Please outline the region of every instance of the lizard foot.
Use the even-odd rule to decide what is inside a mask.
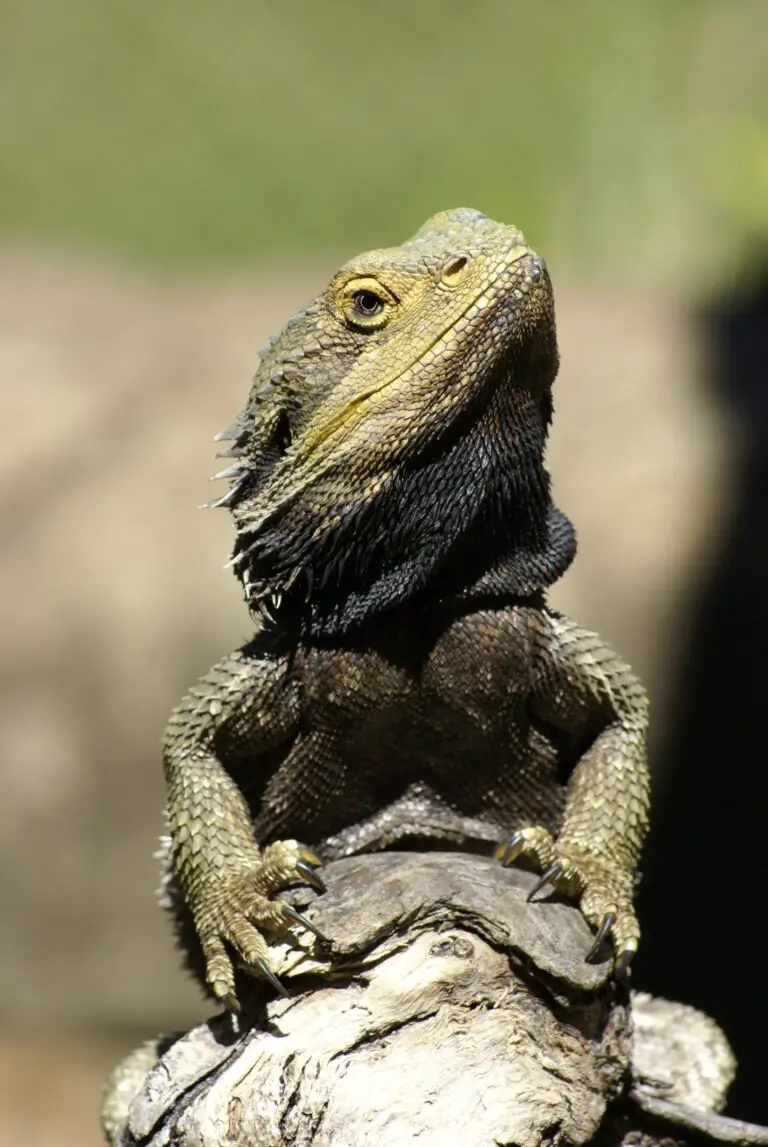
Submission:
[[[589,963],[597,959],[604,941],[610,937],[615,955],[614,969],[617,975],[627,975],[631,961],[638,947],[640,932],[632,901],[633,875],[618,866],[607,863],[603,858],[571,846],[564,846],[555,841],[547,829],[537,826],[520,830],[496,849],[495,855],[505,867],[521,857],[527,858],[542,874],[527,896],[529,902],[547,885],[559,893],[578,901],[583,915],[596,931],[594,942],[586,957]]]
[[[291,885],[306,882],[319,891],[325,891],[325,885],[314,869],[321,863],[314,854],[293,840],[276,842],[266,847],[251,860],[233,867],[202,895],[194,916],[205,959],[207,982],[214,996],[231,1011],[240,1011],[235,986],[235,965],[266,980],[276,992],[285,997],[289,994],[271,970],[268,961],[268,943],[264,933],[283,931],[297,924],[314,933],[324,944],[327,940],[308,919],[284,901],[272,899],[276,893]]]

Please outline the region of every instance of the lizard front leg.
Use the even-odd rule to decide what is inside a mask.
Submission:
[[[173,872],[193,919],[203,953],[207,983],[214,996],[232,1010],[238,1009],[233,961],[270,980],[278,990],[283,990],[269,969],[264,932],[306,921],[287,905],[272,898],[276,892],[299,880],[323,887],[313,870],[318,858],[292,840],[274,842],[261,851],[253,835],[251,811],[230,769],[235,764],[257,772],[261,755],[295,738],[299,721],[298,686],[286,675],[286,662],[249,656],[247,651],[239,651],[224,659],[193,687],[172,715],[165,734],[164,754],[171,861]]]
[[[629,668],[596,636],[563,617],[545,610],[538,614],[533,642],[533,691],[530,710],[539,719],[566,730],[596,729],[596,735],[573,769],[569,782],[562,826],[556,841],[544,827],[534,826],[520,830],[497,853],[505,864],[522,855],[529,856],[544,874],[531,895],[547,882],[566,894],[578,896],[583,914],[598,931],[590,958],[607,934],[613,939],[617,971],[626,967],[637,949],[640,932],[633,906],[635,871],[648,825],[649,783],[645,746],[648,706],[647,694]]]

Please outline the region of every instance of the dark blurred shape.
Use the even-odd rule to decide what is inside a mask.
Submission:
[[[704,345],[710,354],[711,387],[732,418],[737,439],[730,506],[692,606],[689,643],[679,662],[679,677],[670,708],[674,718],[658,761],[660,782],[640,901],[644,940],[637,962],[636,983],[643,989],[697,1006],[714,1017],[731,1040],[740,1067],[728,1101],[731,1114],[763,1123],[768,1120],[768,1090],[765,1083],[768,995],[764,933],[768,874],[768,754],[765,747],[768,703],[768,242],[764,243],[758,268],[741,290],[713,300],[700,315]]]

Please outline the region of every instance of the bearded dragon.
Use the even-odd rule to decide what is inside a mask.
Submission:
[[[349,261],[263,352],[250,396],[234,424],[218,436],[234,463],[221,474],[230,487],[217,504],[229,507],[236,527],[232,561],[254,619],[254,637],[211,669],[173,712],[165,737],[167,895],[189,964],[216,999],[234,1011],[244,970],[280,986],[269,967],[269,939],[310,921],[277,895],[302,880],[321,888],[320,862],[385,847],[495,851],[503,864],[520,859],[542,874],[539,882],[576,899],[596,933],[592,956],[608,937],[621,970],[638,947],[639,929],[633,905],[635,870],[648,822],[649,788],[645,754],[648,697],[628,666],[597,637],[547,606],[546,591],[575,557],[575,530],[553,503],[544,458],[558,358],[552,288],[545,265],[517,230],[467,208],[438,213],[400,247],[369,252]]]

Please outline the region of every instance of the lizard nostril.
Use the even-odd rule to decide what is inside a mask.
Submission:
[[[468,264],[468,259],[464,256],[459,256],[449,260],[443,267],[442,272],[442,281],[447,285],[452,286],[460,282],[463,277]]]

